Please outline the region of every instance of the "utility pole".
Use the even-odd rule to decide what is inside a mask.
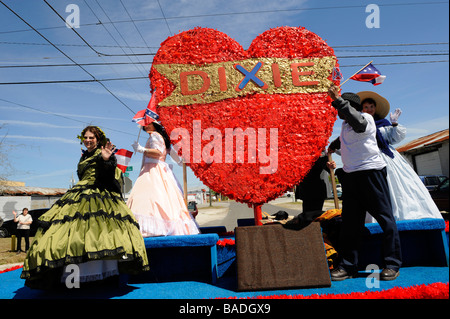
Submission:
[[[212,199],[211,188],[209,188],[209,199],[210,205],[209,205],[211,208],[212,204]]]

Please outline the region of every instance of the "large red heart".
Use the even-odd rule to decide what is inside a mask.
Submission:
[[[150,74],[151,88],[156,98],[157,108],[161,120],[176,147],[182,146],[179,151],[198,178],[210,188],[237,201],[252,204],[261,204],[278,197],[301,181],[327,144],[336,118],[336,111],[331,106],[326,90],[322,87],[320,92],[310,91],[314,84],[307,81],[294,88],[305,92],[294,93],[282,83],[292,84],[294,74],[282,67],[282,63],[290,63],[299,59],[321,59],[331,57],[335,66],[334,51],[320,37],[304,28],[281,27],[267,31],[255,38],[248,50],[244,50],[237,42],[221,32],[212,29],[198,28],[180,33],[164,41],[154,58]],[[227,134],[238,128],[235,134],[245,131],[251,137],[242,144],[226,142]],[[191,76],[191,83],[182,80],[180,74],[184,71]],[[249,80],[243,90],[234,85],[243,79]],[[329,69],[324,81],[330,86],[332,79]],[[258,59],[262,60],[265,67],[256,72]],[[264,86],[257,85],[257,77],[265,79]],[[237,64],[242,64],[246,71],[238,71]],[[180,77],[180,82],[176,84],[172,76]],[[226,90],[229,97],[220,96]],[[193,70],[203,67],[203,72]],[[297,82],[302,78],[296,73]],[[305,72],[302,76],[306,77],[311,73]],[[243,64],[245,59],[252,65]],[[238,152],[243,144],[243,153]],[[235,81],[230,89],[233,76]],[[279,68],[274,68],[273,64],[278,64]],[[192,99],[186,103],[185,97]],[[303,68],[292,67],[298,71]],[[229,77],[231,82],[225,82]],[[267,66],[274,61],[271,67]],[[204,88],[216,90],[209,91]]]

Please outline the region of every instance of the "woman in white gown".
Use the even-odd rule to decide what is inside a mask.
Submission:
[[[390,110],[390,106],[388,101],[377,93],[368,91],[364,91],[357,93],[361,100],[361,104],[364,112],[371,114],[374,118],[377,126],[377,139],[381,154],[387,165],[387,179],[390,191],[393,213],[396,220],[407,220],[427,218],[442,218],[441,213],[432,199],[427,189],[411,166],[406,160],[392,145],[400,142],[405,138],[406,132],[406,128],[398,124],[398,118],[402,112],[399,108],[389,115],[391,122],[385,119]],[[366,222],[375,222],[375,220],[367,213]]]
[[[142,128],[150,135],[144,148],[136,142],[133,145],[134,150],[143,154],[142,167],[139,175],[131,191],[127,204],[133,213],[140,226],[140,231],[144,237],[176,235],[187,235],[199,233],[198,225],[188,210],[184,200],[182,192],[170,167],[165,161],[167,153],[170,152],[170,140],[162,125],[157,120],[147,124]]]

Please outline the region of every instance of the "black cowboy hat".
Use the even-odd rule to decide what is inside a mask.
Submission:
[[[352,106],[357,110],[361,112],[362,110],[361,102],[360,98],[357,94],[348,92],[341,94],[341,97],[345,100],[349,101],[351,105]]]

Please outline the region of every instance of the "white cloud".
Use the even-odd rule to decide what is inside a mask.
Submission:
[[[150,95],[149,91],[144,93],[144,91],[140,92],[134,89],[127,83],[126,84],[131,90],[126,90],[110,89],[114,94],[119,97],[137,101],[141,102],[142,101],[147,103],[150,99]],[[63,84],[63,86],[76,90],[80,90],[89,92],[99,94],[109,95],[110,93],[103,88],[99,86],[81,85],[71,85]],[[111,77],[117,77],[117,74],[110,74]],[[148,81],[146,80],[140,80],[143,81]],[[123,82],[127,82],[126,80]]]
[[[98,116],[94,116],[90,114],[86,115],[77,114],[69,113],[59,113],[42,110],[24,107],[16,106],[0,106],[0,110],[7,110],[20,111],[45,114],[57,116],[62,116],[70,118],[82,118],[82,119],[86,118],[92,120],[92,119],[111,120],[121,121],[125,122],[129,122],[129,119],[120,118],[114,117]]]
[[[40,179],[57,176],[71,176],[69,175],[73,173],[73,170],[69,169],[65,169],[67,170],[61,170],[49,173],[37,175],[32,174],[34,175],[27,174],[27,176],[26,177],[22,177],[22,179],[26,181],[31,180]]]
[[[418,138],[426,136],[440,131],[449,128],[449,119],[448,115],[445,116],[420,122],[412,124],[405,124],[406,130],[406,138],[400,143],[396,147],[403,145],[409,142]]]
[[[40,127],[55,128],[75,129],[79,129],[79,126],[56,125],[51,123],[39,122],[24,121],[12,120],[0,120],[0,123],[25,126],[31,127],[30,126]]]
[[[16,135],[7,135],[2,138],[13,139],[18,139],[35,140],[50,141],[54,141],[69,144],[79,144],[79,141],[74,140],[70,139],[63,138],[57,137],[44,137],[34,136]]]

